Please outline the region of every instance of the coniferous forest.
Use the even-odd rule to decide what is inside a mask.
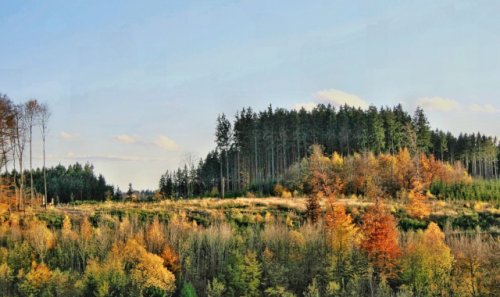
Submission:
[[[412,115],[400,106],[376,108],[372,106],[366,110],[346,106],[336,107],[320,104],[311,111],[299,110],[274,109],[270,106],[266,111],[255,112],[249,107],[237,112],[232,122],[224,113],[217,118],[215,136],[216,148],[197,164],[189,164],[175,171],[165,173],[160,180],[160,190],[166,197],[183,197],[220,196],[223,189],[225,196],[241,195],[248,191],[261,195],[272,195],[274,185],[281,183],[287,183],[289,174],[303,159],[310,155],[312,145],[320,145],[326,155],[331,155],[335,152],[346,157],[357,155],[365,157],[368,152],[377,156],[384,155],[395,156],[405,149],[413,156],[425,155],[453,166],[461,164],[469,175],[477,179],[498,179],[500,166],[499,159],[500,148],[496,138],[479,133],[469,134],[465,133],[457,135],[431,128],[424,112],[421,108],[417,108]],[[433,189],[438,190],[437,184]]]

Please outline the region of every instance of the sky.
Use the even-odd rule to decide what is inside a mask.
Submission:
[[[370,105],[390,107],[400,102],[410,112],[422,105],[432,126],[454,133],[478,131],[500,137],[500,1],[274,1],[73,1],[0,0],[0,91],[19,103],[34,98],[49,105],[51,110],[47,148],[47,165],[90,162],[111,183],[123,189],[131,182],[136,189],[156,189],[160,175],[181,165],[188,159],[204,157],[214,146],[215,121],[220,112],[232,118],[240,108],[250,106],[257,111],[269,106],[291,108],[310,107],[318,103],[349,104],[365,108]],[[41,164],[39,145],[34,151],[35,165]]]

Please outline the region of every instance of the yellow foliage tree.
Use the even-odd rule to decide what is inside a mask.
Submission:
[[[155,217],[152,222],[148,227],[146,234],[146,237],[147,247],[149,251],[158,254],[160,254],[165,243],[164,235],[162,227],[157,217]]]
[[[30,244],[39,256],[42,263],[44,262],[47,252],[54,247],[55,243],[55,237],[52,231],[48,229],[45,223],[41,221],[34,219],[29,225],[26,235],[28,239]]]
[[[39,264],[33,261],[31,271],[26,275],[24,282],[20,286],[20,290],[27,296],[40,296],[42,292],[46,289],[52,277],[52,273],[50,269],[43,263]]]
[[[345,207],[341,204],[335,205],[331,202],[331,208],[325,219],[325,225],[328,243],[332,251],[331,255],[332,268],[335,270],[334,273],[339,283],[344,284],[345,282],[345,278],[348,277],[349,271],[351,267],[349,259],[352,251],[355,246],[359,244],[360,236],[359,230],[352,221],[352,217],[346,213]]]
[[[82,240],[84,241],[88,241],[92,238],[93,234],[93,228],[90,223],[88,217],[84,217],[81,223],[80,228],[80,235]]]
[[[72,223],[70,217],[67,215],[65,215],[62,226],[61,231],[62,236],[63,240],[73,240],[77,238],[76,234],[72,229]]]
[[[329,245],[337,256],[343,258],[347,256],[350,252],[359,242],[359,230],[352,221],[352,217],[346,213],[345,206],[341,204],[331,205],[331,210],[327,214],[325,221],[325,226],[327,229],[328,239]]]
[[[172,294],[175,289],[175,276],[163,266],[164,261],[161,257],[147,252],[145,248],[136,241],[130,238],[126,243],[122,250],[116,252],[121,252],[126,270],[130,271],[133,283],[138,287],[141,292],[151,288],[155,288],[163,290],[168,294]]]
[[[412,217],[422,219],[428,217],[430,213],[430,206],[426,203],[427,197],[423,192],[423,188],[421,183],[417,180],[414,180],[412,189],[408,193],[408,202],[406,208],[407,213]]]
[[[448,296],[450,281],[450,275],[453,262],[453,257],[450,249],[445,242],[445,236],[437,224],[431,222],[428,227],[424,232],[420,231],[408,240],[405,247],[401,265],[403,271],[402,278],[412,290],[415,296]]]
[[[175,289],[175,276],[163,266],[163,259],[156,255],[146,252],[141,254],[138,263],[131,271],[131,277],[133,282],[143,291],[152,288],[161,289],[168,293],[172,293]]]
[[[413,178],[415,174],[415,167],[410,154],[409,150],[403,147],[396,156],[397,163],[396,170],[396,179],[399,187],[405,189],[409,189],[411,186]]]

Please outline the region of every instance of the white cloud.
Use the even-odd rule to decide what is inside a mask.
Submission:
[[[303,108],[307,111],[312,111],[317,105],[317,103],[312,102],[308,102],[306,103],[298,103],[293,105],[292,108],[293,109],[298,111],[302,109]]]
[[[364,108],[362,109],[367,109],[369,106],[368,102],[353,94],[350,94],[339,90],[333,89],[328,89],[326,90],[319,91],[314,94],[315,102],[320,103],[331,103],[337,106],[345,105],[346,104],[350,106]]]
[[[75,133],[65,132],[67,131],[62,131],[59,136],[61,136],[59,137],[65,140],[74,140],[79,138],[79,135]]]
[[[443,111],[450,111],[458,109],[461,107],[460,103],[452,99],[450,99],[442,97],[435,96],[433,97],[425,97],[419,98],[416,102],[418,106],[420,106],[425,109]]]
[[[154,145],[160,148],[167,150],[177,150],[179,147],[175,141],[168,137],[163,135],[162,135],[153,141],[153,143]]]
[[[122,143],[128,144],[132,144],[137,143],[137,139],[134,137],[126,134],[122,134],[122,135],[115,136],[114,139]]]
[[[500,109],[499,109],[495,107],[491,104],[478,104],[477,103],[469,105],[469,110],[473,112],[482,113],[499,113],[500,111]]]

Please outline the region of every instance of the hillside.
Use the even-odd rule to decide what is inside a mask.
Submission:
[[[310,111],[278,108],[274,109],[270,106],[267,110],[256,112],[249,108],[239,111],[232,122],[223,114],[219,116],[216,122],[215,140],[216,148],[198,163],[194,162],[174,171],[167,171],[160,179],[160,187],[165,196],[172,197],[227,196],[241,195],[249,191],[261,195],[272,195],[274,185],[288,183],[290,169],[298,166],[303,159],[310,156],[313,144],[321,146],[326,156],[330,156],[335,152],[344,157],[360,154],[372,153],[377,156],[383,154],[393,156],[406,148],[412,156],[425,155],[452,166],[461,164],[467,173],[477,179],[499,179],[499,144],[497,138],[479,134],[462,134],[456,135],[436,129],[432,130],[423,109],[418,108],[412,116],[400,106],[377,108],[373,106],[365,110],[345,105],[338,107],[320,104]]]

